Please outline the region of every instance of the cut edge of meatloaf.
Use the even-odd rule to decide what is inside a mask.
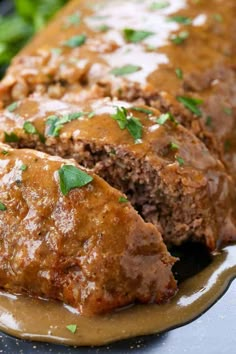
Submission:
[[[180,139],[183,139],[183,150],[192,149],[192,156],[187,154],[189,166],[181,166],[177,159],[178,151],[170,153],[169,140],[155,151],[151,146],[152,140],[146,156],[140,158],[134,149],[139,147],[133,143],[126,146],[123,142],[117,143],[106,142],[102,132],[102,125],[94,123],[94,118],[88,119],[94,127],[98,128],[102,137],[101,141],[97,140],[96,131],[93,132],[89,139],[80,139],[80,120],[67,123],[58,137],[45,136],[46,141],[42,143],[38,134],[26,134],[22,128],[26,118],[34,123],[34,117],[28,113],[24,118],[19,115],[22,106],[27,107],[26,112],[30,112],[30,100],[24,100],[18,103],[18,107],[14,113],[2,113],[0,119],[1,140],[4,139],[3,128],[8,126],[9,134],[17,134],[19,141],[14,143],[15,147],[37,149],[55,155],[67,158],[73,158],[79,163],[86,167],[91,168],[113,186],[121,190],[126,194],[133,205],[146,220],[151,222],[161,228],[165,242],[168,246],[181,244],[188,239],[205,243],[211,251],[225,243],[235,240],[236,236],[235,216],[233,210],[235,189],[231,177],[227,175],[222,163],[211,155],[203,143],[183,127],[170,122],[163,129],[178,132]],[[48,129],[45,125],[46,114],[40,121],[36,119],[35,123],[43,135]],[[109,125],[112,120],[117,134],[121,134],[119,128],[113,120],[109,118]],[[149,149],[153,149],[155,156],[150,158]],[[191,158],[201,167],[196,168]],[[52,107],[57,107],[57,101],[53,101]],[[60,110],[52,112],[50,114],[60,114]],[[144,113],[139,113],[140,120]],[[71,131],[70,125],[75,123]],[[147,121],[144,116],[142,122]],[[35,100],[40,102],[40,97]],[[166,151],[169,155],[165,158]],[[152,111],[158,115],[158,111]],[[155,165],[157,159],[159,165]],[[39,109],[42,115],[43,110]],[[78,130],[79,135],[75,134]]]
[[[102,313],[137,302],[146,303],[162,303],[168,301],[176,292],[176,284],[171,269],[176,259],[169,254],[159,231],[151,224],[146,224],[129,203],[120,203],[119,199],[124,196],[91,171],[81,167],[73,161],[50,156],[41,152],[25,149],[14,150],[7,145],[0,144],[0,167],[0,199],[6,209],[0,213],[0,250],[0,286],[7,291],[60,300],[79,309],[82,314],[91,315]],[[66,195],[62,194],[58,177],[59,168],[66,165],[73,165],[94,178],[89,184],[80,188],[74,188]],[[21,166],[27,166],[22,170]]]

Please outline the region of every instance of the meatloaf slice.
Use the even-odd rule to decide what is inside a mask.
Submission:
[[[114,101],[107,99],[89,102],[80,107],[58,101],[34,97],[20,101],[12,108],[2,112],[0,116],[0,139],[17,147],[29,147],[45,151],[51,154],[69,158],[74,158],[81,164],[92,169],[112,185],[126,193],[130,201],[145,219],[157,225],[161,224],[165,242],[169,245],[178,245],[187,240],[193,240],[205,243],[211,250],[235,239],[236,235],[235,218],[235,188],[231,178],[226,172],[221,162],[213,156],[202,142],[177,122],[172,114],[162,114],[158,111],[144,106],[132,106],[126,102]]]
[[[138,301],[144,303],[151,302],[162,303],[176,293],[176,283],[171,272],[171,268],[175,260],[168,252],[157,229],[151,224],[146,224],[129,203],[120,203],[124,196],[90,171],[80,168],[75,162],[49,156],[40,152],[28,150],[13,150],[7,145],[0,145],[0,287],[10,292],[26,294],[60,300],[79,309],[85,315],[99,314]]]

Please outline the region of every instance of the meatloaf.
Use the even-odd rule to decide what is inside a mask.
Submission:
[[[0,149],[0,287],[15,293],[20,293],[60,300],[79,309],[81,313],[86,315],[97,314],[138,301],[144,303],[151,302],[162,303],[176,293],[176,284],[171,271],[174,260],[167,251],[160,234],[152,224],[146,224],[126,200],[124,195],[111,187],[104,181],[90,171],[81,168],[71,160],[65,160],[32,150],[15,150],[6,145],[1,144]]]
[[[40,150],[63,157],[76,159],[83,166],[91,168],[113,186],[126,193],[130,201],[146,221],[150,221],[159,227],[160,223],[166,245],[178,245],[187,240],[193,240],[205,243],[210,250],[236,239],[235,208],[235,187],[232,179],[227,173],[221,161],[213,156],[203,143],[193,134],[177,122],[174,116],[170,113],[162,114],[157,110],[148,108],[140,105],[134,106],[127,102],[107,99],[103,99],[87,102],[80,106],[36,96],[17,102],[16,106],[4,110],[0,115],[0,139],[19,148],[26,147]]]
[[[236,4],[235,0],[188,1],[184,0],[170,0],[166,2],[140,1],[130,0],[89,2],[74,0],[68,5],[45,30],[40,33],[14,60],[6,76],[0,86],[0,99],[4,105],[27,96],[35,92],[72,102],[80,102],[90,98],[110,96],[132,102],[136,100],[173,114],[185,126],[193,131],[207,146],[215,154],[222,159],[231,173],[236,177],[236,165],[234,135],[235,126],[236,88]]]

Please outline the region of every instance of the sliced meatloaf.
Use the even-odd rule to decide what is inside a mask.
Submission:
[[[120,202],[124,196],[90,171],[80,168],[75,162],[49,156],[40,152],[29,150],[13,150],[7,145],[0,144],[0,287],[11,292],[60,300],[79,309],[81,313],[88,315],[101,313],[138,301],[144,303],[151,302],[162,303],[176,293],[176,283],[171,272],[171,268],[175,260],[167,251],[160,234],[153,225],[145,223],[129,203]]]
[[[126,193],[130,201],[145,219],[157,225],[161,224],[165,242],[169,245],[178,245],[187,240],[193,240],[205,243],[211,250],[235,239],[236,235],[235,218],[235,188],[231,178],[220,161],[212,155],[203,143],[176,121],[174,116],[169,113],[163,114],[156,110],[141,106],[133,106],[126,102],[107,99],[92,101],[80,106],[76,106],[56,100],[51,100],[35,97],[18,102],[0,114],[0,139],[11,144],[16,147],[28,147],[69,158],[74,158],[81,164],[92,169],[112,185]]]
[[[109,96],[150,105],[159,109],[172,112],[181,124],[192,130],[206,145],[217,156],[222,158],[231,172],[236,176],[236,167],[232,129],[235,123],[236,97],[236,74],[235,70],[236,56],[236,0],[187,1],[183,0],[170,0],[161,6],[152,1],[113,1],[103,0],[95,4],[74,0],[68,5],[45,30],[40,33],[14,60],[6,76],[0,86],[0,101],[5,105],[35,92],[72,102],[80,102],[86,99]],[[222,121],[226,121],[223,128]]]

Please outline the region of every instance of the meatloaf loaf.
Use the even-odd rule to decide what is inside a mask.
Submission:
[[[176,291],[176,284],[171,271],[174,260],[167,251],[160,234],[153,225],[145,223],[128,202],[124,203],[125,196],[111,187],[99,177],[70,161],[48,156],[43,153],[30,150],[13,150],[9,146],[1,144],[0,149],[0,287],[11,292],[58,299],[77,308],[85,315],[97,314],[138,301],[145,303],[150,302],[160,303],[170,298]]]
[[[73,102],[79,102],[89,98],[108,96],[130,101],[138,100],[166,112],[171,111],[182,124],[193,131],[208,147],[215,154],[223,159],[231,173],[236,176],[235,140],[236,74],[236,0],[213,0],[209,1],[171,0],[164,2],[125,0],[117,1],[105,0],[90,2],[74,0],[70,3],[45,30],[40,33],[14,60],[4,80],[0,85],[0,99],[4,105],[27,96],[34,92]]]
[[[193,134],[177,122],[171,113],[162,114],[157,110],[138,105],[134,106],[126,102],[107,99],[102,99],[75,105],[39,96],[18,101],[15,106],[11,106],[0,114],[0,139],[20,148],[25,147],[35,148],[61,157],[74,158],[81,164],[92,169],[113,186],[126,193],[130,201],[146,220],[162,227],[165,242],[169,245],[178,245],[187,240],[193,240],[203,242],[212,250],[226,243],[236,239],[235,203],[235,188],[231,177],[227,174],[223,165],[218,159],[214,157],[202,142]]]

